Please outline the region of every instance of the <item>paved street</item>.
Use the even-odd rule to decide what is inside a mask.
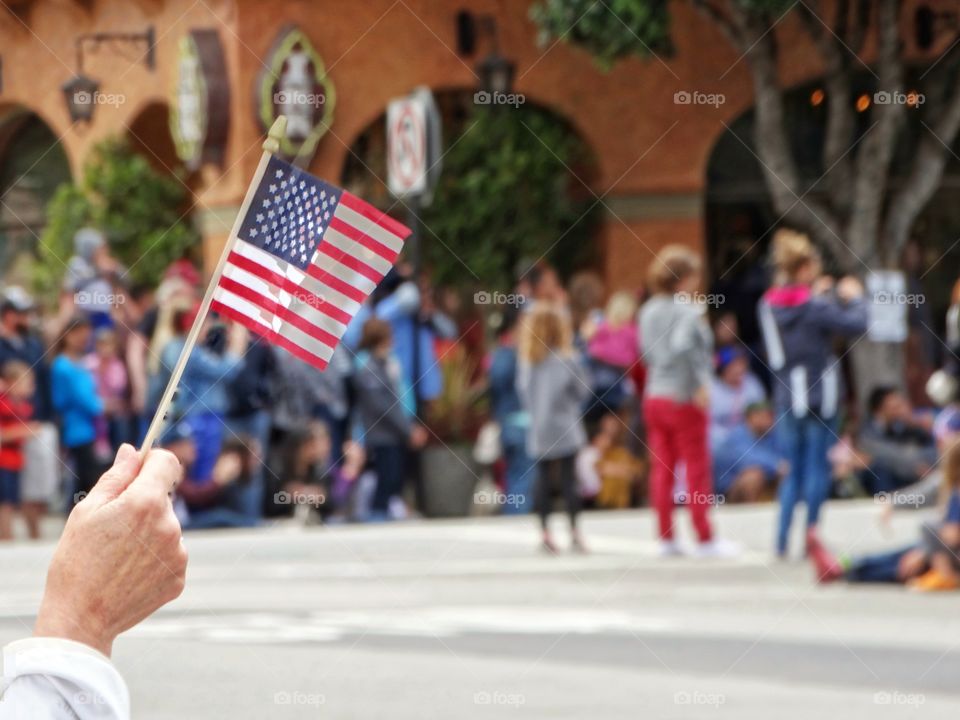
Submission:
[[[532,520],[506,518],[304,529],[287,523],[252,532],[227,532],[188,536],[191,562],[185,596],[116,643],[114,658],[130,684],[136,718],[443,718],[844,718],[954,718],[960,703],[960,617],[956,595],[920,596],[897,588],[813,587],[809,568],[801,562],[774,563],[769,552],[773,507],[724,508],[718,513],[723,534],[747,544],[749,551],[740,561],[658,560],[647,511],[586,515],[584,526],[593,554],[549,558],[536,553]],[[0,641],[5,643],[28,632],[52,545],[0,548],[3,582],[0,592]],[[834,504],[828,509],[824,535],[834,547],[860,552],[911,540],[919,515],[899,515],[888,532],[876,524],[877,508],[870,502]]]

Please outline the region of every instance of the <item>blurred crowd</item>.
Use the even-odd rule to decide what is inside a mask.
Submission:
[[[580,508],[626,508],[649,504],[656,513],[662,555],[687,552],[674,538],[675,509],[688,509],[701,555],[728,556],[738,548],[714,534],[709,513],[716,504],[779,500],[776,554],[787,556],[796,504],[806,506],[806,549],[823,561],[828,555],[816,534],[821,506],[827,497],[878,496],[891,508],[957,503],[956,479],[943,470],[960,426],[956,363],[949,362],[929,378],[927,402],[916,408],[899,385],[875,385],[861,398],[849,386],[849,352],[867,331],[869,303],[858,279],[825,275],[817,251],[805,236],[778,230],[755,297],[746,302],[704,293],[702,259],[684,246],[667,246],[652,260],[644,288],[610,292],[595,272],[579,272],[564,283],[556,269],[543,261],[521,263],[505,305],[468,304],[455,290],[435,288],[403,261],[387,275],[349,326],[327,369],[320,371],[214,314],[203,322],[159,441],[188,468],[174,500],[185,528],[252,526],[278,515],[295,514],[305,522],[380,521],[415,516],[438,485],[422,483],[421,452],[447,444],[448,417],[430,421],[456,381],[487,401],[482,421],[466,428],[480,482],[494,484],[500,512],[538,514],[545,551],[558,551],[548,520],[558,498],[569,517],[572,549],[587,550],[576,521]],[[122,443],[140,443],[198,315],[204,277],[187,256],[171,264],[156,287],[131,285],[101,232],[87,227],[77,234],[57,307],[42,307],[20,286],[6,286],[0,297],[0,538],[12,538],[15,513],[21,513],[31,537],[39,536],[42,516],[80,502]],[[933,568],[927,561],[898,580],[924,578]],[[953,564],[935,568],[942,583],[956,582]]]

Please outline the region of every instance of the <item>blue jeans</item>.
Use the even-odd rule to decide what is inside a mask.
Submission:
[[[786,552],[790,528],[796,504],[802,499],[807,505],[807,526],[812,527],[817,524],[821,505],[828,496],[831,478],[827,451],[834,437],[831,420],[822,420],[811,414],[798,419],[789,411],[779,422],[777,426],[779,444],[790,466],[789,473],[782,482],[779,490],[780,514],[777,541],[777,551],[780,555]]]
[[[505,444],[503,448],[505,467],[505,494],[512,497],[513,502],[507,503],[503,508],[503,514],[525,514],[530,512],[533,506],[533,486],[536,475],[536,462],[528,456],[524,444]]]
[[[864,557],[855,560],[845,574],[845,578],[851,582],[884,583],[899,583],[898,568],[901,558],[917,546],[909,546],[898,550]]]
[[[266,467],[271,424],[271,416],[265,409],[247,415],[227,418],[226,424],[230,437],[248,438],[255,443],[256,447],[251,446],[251,450],[255,452],[257,460],[252,464],[250,482],[237,488],[236,509],[254,523],[262,517],[263,509]]]

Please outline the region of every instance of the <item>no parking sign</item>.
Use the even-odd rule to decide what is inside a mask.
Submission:
[[[390,101],[387,110],[387,155],[388,187],[392,194],[399,198],[419,197],[421,206],[427,204],[439,170],[439,153],[440,119],[431,93],[426,89],[418,89],[408,96]]]

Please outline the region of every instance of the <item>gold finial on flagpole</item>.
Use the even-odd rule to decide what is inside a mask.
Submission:
[[[268,136],[262,146],[264,151],[273,154],[277,154],[280,149],[280,142],[286,135],[286,128],[287,120],[285,115],[279,115],[274,122],[268,132]]]

